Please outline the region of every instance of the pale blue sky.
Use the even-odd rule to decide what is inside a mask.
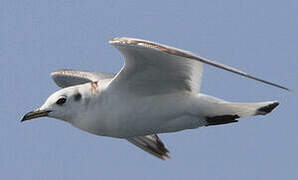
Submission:
[[[50,94],[59,89],[48,76],[55,69],[68,68],[106,72],[117,72],[123,64],[123,58],[115,48],[108,44],[108,40],[118,36],[136,37],[155,41],[191,51],[202,56],[230,65],[265,79],[279,83],[298,90],[298,0],[274,1],[269,0],[191,1],[143,1],[51,0],[46,1],[34,0],[0,0],[0,80],[1,84],[0,123],[0,179],[20,179],[24,180],[55,179],[157,179],[239,179],[243,180],[260,179],[298,179],[298,123],[297,114],[298,110],[297,95],[225,72],[205,65],[202,92],[233,101],[243,101],[252,102],[257,101],[278,100],[282,103],[271,115],[247,118],[238,123],[212,127],[207,127],[170,134],[159,135],[171,151],[172,159],[164,162],[147,154],[123,140],[97,136],[86,133],[58,120],[43,118],[22,124],[19,122],[23,114],[41,105]]]

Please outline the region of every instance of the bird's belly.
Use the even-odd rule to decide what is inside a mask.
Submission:
[[[110,118],[105,120],[105,122],[110,122],[108,123],[95,123],[98,124],[106,124],[104,129],[103,126],[98,126],[96,125],[92,127],[90,127],[90,130],[95,130],[90,133],[93,133],[99,135],[115,137],[124,138],[136,136],[142,136],[157,133],[164,131],[163,129],[170,120],[171,118],[167,116],[160,114],[160,116],[156,115],[151,115],[147,114],[146,116],[136,116],[138,115],[133,116],[129,115],[130,116],[123,116],[119,118]]]
[[[145,116],[138,118],[132,116],[127,119],[127,116],[123,116],[119,118],[113,117],[108,117],[90,120],[80,121],[72,123],[75,127],[93,134],[104,136],[116,137],[121,138],[125,138],[135,136],[141,136],[155,133],[159,132],[164,125],[168,121],[166,117],[161,117],[153,116],[155,117]]]
[[[138,120],[138,123],[134,122],[123,124],[122,128],[117,130],[117,134],[121,136],[122,137],[127,137],[142,136],[154,134],[163,133],[175,132],[187,129],[191,129],[198,128],[198,127],[206,125],[206,122],[204,118],[197,117],[188,115],[182,115],[177,117],[168,119],[166,118],[155,118],[154,120],[150,119],[148,119]]]
[[[102,120],[104,119],[95,120],[86,124],[72,124],[79,128],[90,133],[103,136],[122,138],[150,135],[153,134],[173,132],[179,131],[187,129],[191,129],[199,127],[205,125],[205,119],[187,115],[182,115],[177,117],[155,116],[145,116],[142,118],[134,118],[132,117],[128,119],[127,118],[119,119],[110,119]]]
[[[184,96],[175,94],[177,95],[159,96],[147,98],[137,98],[139,99],[128,98],[122,101],[118,99],[117,103],[113,102],[109,104],[107,103],[102,107],[95,108],[97,115],[92,114],[94,118],[82,120],[73,123],[73,125],[85,131],[98,135],[124,138],[134,136],[142,136],[157,133],[172,132],[185,129],[193,128],[198,126],[198,118],[190,117],[187,116],[186,104],[183,102]],[[85,112],[88,114],[94,113],[94,108],[91,112]]]

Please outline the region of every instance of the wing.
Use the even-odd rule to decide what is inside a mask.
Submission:
[[[198,56],[189,52],[171,47],[152,42],[139,39],[125,38],[115,38],[109,42],[117,48],[125,57],[125,64],[120,72],[114,79],[110,86],[124,90],[125,87],[129,92],[133,92],[137,94],[141,94],[150,95],[160,93],[167,93],[181,91],[197,92],[200,87],[200,83],[203,69],[202,64],[203,63],[235,73],[239,75],[265,83],[288,91],[293,91],[290,89],[285,87],[250,75],[235,68],[212,61]]]
[[[150,95],[183,91],[193,92],[197,93],[200,88],[200,84],[203,67],[201,62],[192,60],[184,57],[167,53],[154,47],[155,44],[144,41],[126,38],[116,38],[109,42],[113,45],[125,56],[125,64],[121,71],[114,80],[113,85],[122,90],[127,90],[136,94],[146,95]]]
[[[51,76],[54,81],[59,87],[63,88],[76,85],[83,84],[89,82],[97,81],[103,79],[112,79],[115,75],[116,74],[102,73],[92,72],[84,71],[68,70],[64,69],[62,70],[57,70],[51,73]]]
[[[167,148],[166,149],[163,143],[156,134],[153,135],[149,135],[140,137],[136,137],[128,138],[127,140],[133,144],[137,146],[147,152],[154,156],[155,156],[163,160],[165,160],[165,158],[170,158],[170,156],[168,154],[169,152]]]

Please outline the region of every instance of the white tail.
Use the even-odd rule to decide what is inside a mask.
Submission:
[[[233,114],[235,114],[239,116],[240,117],[247,117],[257,115],[265,115],[269,113],[279,105],[279,102],[275,101],[271,101],[267,102],[251,103],[227,103],[225,108],[230,109],[227,111],[229,111]]]
[[[279,102],[275,101],[262,102],[254,103],[233,103],[229,102],[210,96],[202,94],[198,94],[198,107],[195,107],[199,110],[199,114],[200,114],[206,117],[207,125],[207,126],[212,125],[224,124],[228,123],[237,122],[238,117],[239,118],[252,116],[259,115],[265,115],[269,113],[279,105]]]

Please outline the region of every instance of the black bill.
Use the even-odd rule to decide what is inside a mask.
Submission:
[[[36,110],[29,112],[23,116],[23,119],[22,117],[21,122],[28,120],[37,118],[41,117],[45,117],[49,115],[48,114],[52,111],[46,110],[42,110],[36,109]]]

